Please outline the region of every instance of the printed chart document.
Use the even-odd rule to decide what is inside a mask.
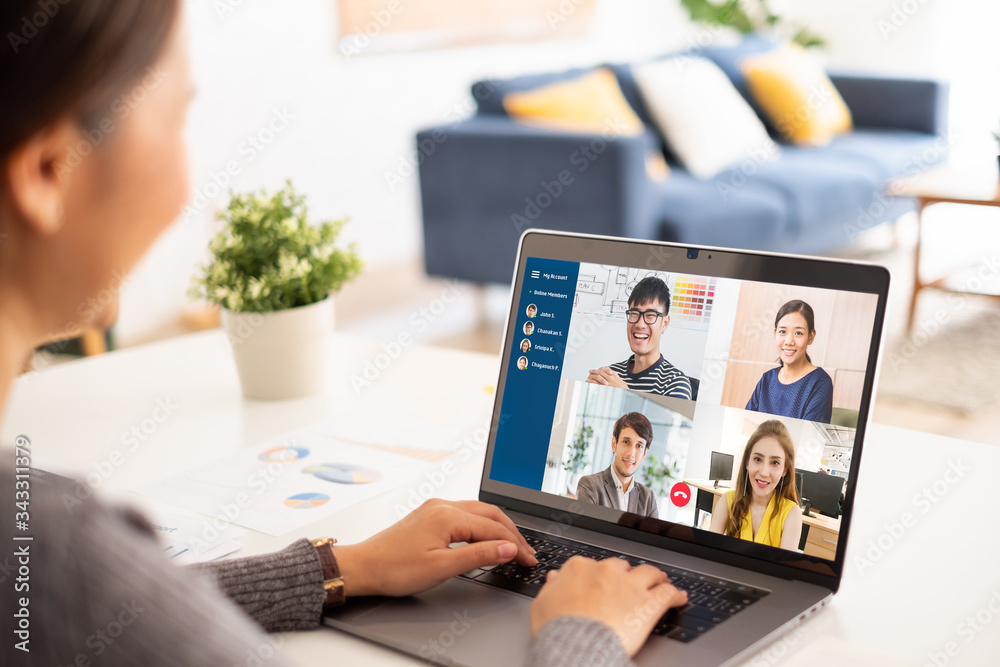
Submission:
[[[191,516],[147,510],[147,515],[150,519],[150,525],[159,536],[162,549],[167,558],[181,565],[217,560],[232,554],[243,548],[243,544],[233,539],[245,531],[240,528],[229,525],[220,530],[216,527],[207,524],[205,517]]]
[[[261,443],[237,454],[161,481],[135,492],[154,499],[274,536],[280,536],[308,525],[367,499],[413,482],[428,470],[459,454],[461,435],[456,431],[379,416],[353,420],[349,424],[325,422],[291,432]],[[378,430],[378,440],[373,439],[372,432]]]

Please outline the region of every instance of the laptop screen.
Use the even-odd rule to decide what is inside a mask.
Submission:
[[[508,327],[491,445],[484,474],[483,489],[643,532],[813,569],[816,562],[832,565],[819,571],[839,572],[838,549],[847,528],[859,449],[859,433],[867,416],[887,285],[884,271],[875,267],[704,249],[666,248],[656,261],[656,245],[591,240],[582,247],[578,238],[528,234],[522,247]]]

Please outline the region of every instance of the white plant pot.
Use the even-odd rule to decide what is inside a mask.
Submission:
[[[290,399],[320,393],[323,389],[327,342],[334,325],[334,299],[330,297],[320,302],[297,308],[269,313],[235,313],[222,309],[221,322],[231,344],[244,396],[249,399],[266,400]]]

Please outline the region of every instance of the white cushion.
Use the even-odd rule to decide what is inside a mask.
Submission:
[[[633,70],[641,94],[650,114],[668,144],[687,169],[698,178],[708,179],[725,169],[747,160],[758,163],[775,158],[778,148],[753,110],[742,97],[722,70],[709,60],[695,57],[675,57],[633,66]]]

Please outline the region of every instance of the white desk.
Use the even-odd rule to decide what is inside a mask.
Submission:
[[[19,433],[31,438],[38,467],[49,461],[88,472],[121,445],[122,434],[152,417],[158,399],[177,406],[134,452],[128,453],[103,485],[109,491],[123,491],[192,466],[192,462],[221,457],[288,430],[317,421],[382,410],[470,434],[487,421],[492,398],[483,388],[496,382],[497,357],[428,347],[409,347],[357,396],[349,379],[380,351],[379,343],[342,335],[332,337],[328,390],[324,396],[276,403],[243,401],[227,342],[218,330],[66,364],[18,380],[0,436],[7,447]],[[767,664],[796,664],[795,654],[823,635],[832,635],[861,649],[922,666],[953,641],[959,653],[947,665],[995,665],[1000,649],[1000,530],[986,521],[982,507],[993,506],[1000,467],[1000,449],[876,424],[868,434],[843,586],[830,606],[763,652]],[[242,555],[277,549],[300,536],[335,535],[346,542],[362,539],[395,520],[394,504],[406,502],[410,489],[401,489],[366,502],[363,513],[354,508],[280,539],[249,531],[240,539],[247,546]],[[334,653],[338,664],[413,665],[412,659],[325,628],[311,632],[285,634],[281,652],[302,666],[326,664]],[[452,499],[475,497],[482,465],[481,451],[446,481],[438,495]],[[886,527],[901,523],[907,513],[913,518],[897,539]],[[948,483],[950,465],[960,463],[967,468],[954,484]],[[925,487],[935,501],[919,499]]]

